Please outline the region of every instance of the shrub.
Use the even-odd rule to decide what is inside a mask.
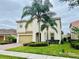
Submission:
[[[49,44],[58,44],[59,42],[59,40],[49,40]]]
[[[69,41],[68,40],[67,38],[63,38],[61,41],[61,44],[63,44]]]
[[[0,45],[8,44],[9,43],[4,40],[2,40],[1,42],[0,40]]]
[[[71,47],[76,48],[74,49],[79,49],[79,41],[74,41],[72,42],[71,43]]]
[[[9,42],[13,43],[11,42],[16,42],[16,37],[11,35],[10,35],[6,38],[10,41]]]
[[[48,43],[46,42],[34,42],[27,44],[22,44],[25,46],[29,46],[36,47],[47,46],[48,46]]]

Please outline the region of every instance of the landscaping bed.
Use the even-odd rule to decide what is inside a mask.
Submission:
[[[71,48],[70,44],[68,43],[64,43],[66,44],[52,44],[48,46],[40,47],[36,47],[26,46],[22,46],[15,48],[8,49],[9,51],[13,51],[22,52],[29,53],[42,54],[48,55],[59,56],[70,57],[74,57],[79,58],[79,56],[74,56],[72,54],[73,53],[76,55],[76,54],[79,55],[79,50],[78,50]],[[70,56],[69,53],[71,53],[71,54]]]
[[[42,47],[50,45],[46,42],[31,42],[33,43],[23,44],[23,46],[27,46],[36,47]]]
[[[0,59],[25,59],[27,58],[22,58],[10,56],[2,55],[0,55]]]

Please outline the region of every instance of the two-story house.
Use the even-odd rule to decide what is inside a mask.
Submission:
[[[27,26],[29,27],[25,28],[27,21],[28,20],[22,20],[16,21],[17,23],[17,42],[20,43],[27,43],[34,42],[38,42],[39,34],[39,29],[37,21],[37,19],[35,19]],[[56,20],[55,20],[57,24],[56,28],[57,30],[57,32],[54,30],[49,26],[49,30],[48,37],[49,35],[48,39],[54,41],[52,40],[57,40],[61,41],[61,21],[60,17],[55,17]],[[41,40],[39,41],[43,42],[47,40],[47,32],[45,28],[43,31],[42,30],[40,36],[41,34]],[[42,23],[41,22],[41,24],[42,24]]]
[[[69,26],[71,34],[71,39],[74,40],[78,40],[78,36],[75,32],[74,34],[72,28],[77,27],[75,28],[79,28],[79,20],[75,20],[77,21],[74,21],[70,23],[70,28]]]

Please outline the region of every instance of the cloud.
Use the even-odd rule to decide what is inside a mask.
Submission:
[[[25,5],[28,5],[26,6],[31,5],[32,1],[33,0],[0,0],[0,28],[16,28],[16,20],[20,20],[21,18],[22,10]],[[68,5],[67,6],[66,2],[59,2],[59,0],[50,0],[53,5],[53,7],[52,11],[54,11],[58,14],[56,15],[61,17],[62,25],[62,30],[66,33],[70,32],[69,31],[69,26],[72,21],[77,20],[79,19],[79,7],[77,7],[73,9],[69,10]]]
[[[79,7],[76,7],[70,10],[69,11],[69,6],[65,3],[67,2],[59,2],[59,0],[53,0],[52,3],[53,1],[54,9],[53,7],[54,11],[58,14],[57,15],[61,17],[62,25],[62,29],[65,33],[65,34],[69,32],[70,31],[69,27],[71,22],[79,19]]]
[[[3,24],[1,24],[0,27],[0,29],[6,29],[4,28],[9,29],[16,29],[16,27],[14,26]]]

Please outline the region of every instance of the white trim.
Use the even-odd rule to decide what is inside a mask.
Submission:
[[[17,33],[17,43],[19,43],[19,35]]]
[[[31,34],[17,34],[20,35],[33,35]]]
[[[4,40],[7,40],[5,38],[5,34],[4,36]]]

